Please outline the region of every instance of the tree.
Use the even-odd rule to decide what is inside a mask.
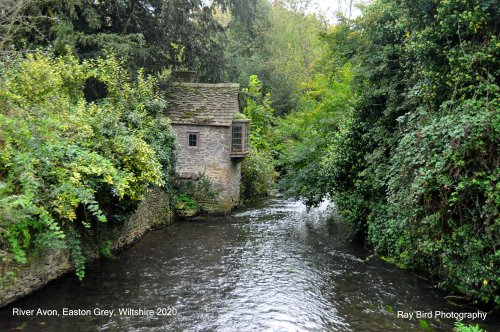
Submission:
[[[18,1],[14,0],[2,0],[0,3],[1,8],[0,11],[0,51],[4,52],[12,51],[11,47],[13,46],[14,38],[18,36],[21,31],[34,28],[30,25],[29,18],[25,14],[26,9],[34,3],[34,0],[22,0]]]
[[[315,139],[308,141],[300,136],[295,139],[296,153],[285,153],[284,167],[287,171],[284,184],[294,194],[312,205],[327,196],[332,196],[345,220],[353,222],[379,254],[403,267],[425,271],[440,281],[441,286],[453,292],[464,294],[471,299],[499,305],[500,221],[498,209],[499,146],[498,93],[498,24],[500,12],[495,1],[436,1],[432,0],[412,1],[379,0],[366,7],[363,17],[353,21],[346,21],[325,37],[332,42],[331,78],[338,76],[339,64],[346,61],[355,63],[351,89],[357,95],[353,108],[338,120],[339,128],[323,128],[324,120],[301,129]],[[291,122],[307,123],[308,112]],[[319,167],[311,168],[310,158],[319,159]],[[317,142],[327,142],[323,148]],[[335,110],[334,104],[325,108]],[[316,101],[323,105],[321,96]],[[314,99],[309,109],[315,105]]]
[[[253,74],[259,76],[265,90],[272,91],[271,96],[272,105],[278,116],[286,113],[297,107],[302,82],[306,82],[311,74],[316,70],[316,65],[326,51],[326,44],[320,39],[320,33],[326,31],[319,18],[311,14],[306,14],[298,9],[294,11],[289,9],[290,2],[276,2],[272,4],[264,0],[257,2],[255,22],[250,30],[245,29],[236,23],[228,27],[229,42],[226,55],[230,64],[229,79],[236,80],[245,85],[248,77]]]
[[[265,196],[271,194],[275,187],[274,182],[277,176],[277,174],[274,169],[272,134],[273,115],[274,111],[271,106],[270,93],[262,91],[262,84],[256,75],[251,75],[249,79],[248,88],[243,89],[243,94],[245,101],[244,114],[251,120],[250,143],[251,147],[250,152],[243,161],[241,166],[242,170],[242,192],[243,196],[249,198],[259,196]]]
[[[105,50],[110,50],[124,59],[129,68],[136,70],[143,67],[148,73],[157,73],[165,69],[184,67],[197,70],[201,81],[221,81],[224,71],[224,63],[221,61],[226,38],[224,29],[214,17],[215,9],[232,10],[236,17],[246,22],[251,20],[252,7],[253,1],[224,0],[214,1],[210,7],[202,1],[165,0],[99,1],[80,0],[68,1],[56,0],[46,1],[24,0],[24,7],[9,1],[10,11],[16,11],[21,19],[11,21],[10,25],[15,36],[11,34],[4,46],[16,50],[35,49],[39,47],[50,48],[57,54],[64,54],[69,46],[81,58],[93,58],[103,55]]]

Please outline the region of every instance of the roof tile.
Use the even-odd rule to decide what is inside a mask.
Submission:
[[[165,113],[169,116],[173,124],[211,125],[212,126],[230,126],[233,120],[235,113],[239,112],[238,98],[239,88],[239,84],[233,83],[212,84],[198,83],[175,83],[167,90],[167,96],[169,104],[168,108]]]

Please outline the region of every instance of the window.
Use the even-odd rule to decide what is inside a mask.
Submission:
[[[232,128],[232,152],[235,154],[247,154],[249,147],[249,120],[242,120],[238,119],[233,121]]]
[[[245,150],[248,150],[249,146],[249,123],[246,123],[244,129],[244,144]]]
[[[199,143],[199,133],[188,132],[188,147],[194,147],[194,148],[198,147]]]
[[[240,124],[233,124],[232,137],[232,151],[235,152],[242,152],[244,143],[243,142],[243,126]]]

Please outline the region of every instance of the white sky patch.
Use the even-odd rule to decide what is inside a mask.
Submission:
[[[361,11],[357,8],[356,4],[366,4],[370,2],[370,0],[311,0],[308,11],[313,12],[319,15],[324,16],[327,20],[331,22],[335,22],[338,13],[342,13],[345,17],[353,19],[361,15]]]
[[[295,7],[296,10],[308,13],[314,13],[319,16],[324,17],[326,21],[333,23],[337,21],[337,17],[339,13],[343,14],[345,17],[353,19],[361,15],[361,12],[356,5],[358,4],[367,4],[372,0],[267,0],[270,2],[280,2],[286,4],[287,7]],[[212,0],[201,0],[203,5],[212,5]]]

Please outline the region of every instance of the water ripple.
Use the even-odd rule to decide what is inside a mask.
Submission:
[[[43,290],[16,303],[16,307],[85,308],[176,308],[177,316],[131,316],[60,318],[48,318],[41,321],[35,317],[16,318],[9,314],[12,306],[0,310],[0,330],[17,329],[49,331],[57,330],[66,331],[278,331],[369,331],[414,330],[419,328],[418,321],[399,319],[395,316],[394,310],[457,310],[448,304],[426,284],[409,273],[397,269],[369,256],[362,246],[347,239],[348,227],[340,222],[332,222],[336,217],[335,205],[326,201],[310,211],[299,201],[271,200],[259,205],[236,212],[226,217],[218,217],[203,221],[178,223],[164,229],[150,233],[134,247],[110,261],[102,261],[89,268],[87,275],[82,284],[70,276],[52,283]],[[436,330],[449,330],[454,322],[430,320],[429,324]]]

